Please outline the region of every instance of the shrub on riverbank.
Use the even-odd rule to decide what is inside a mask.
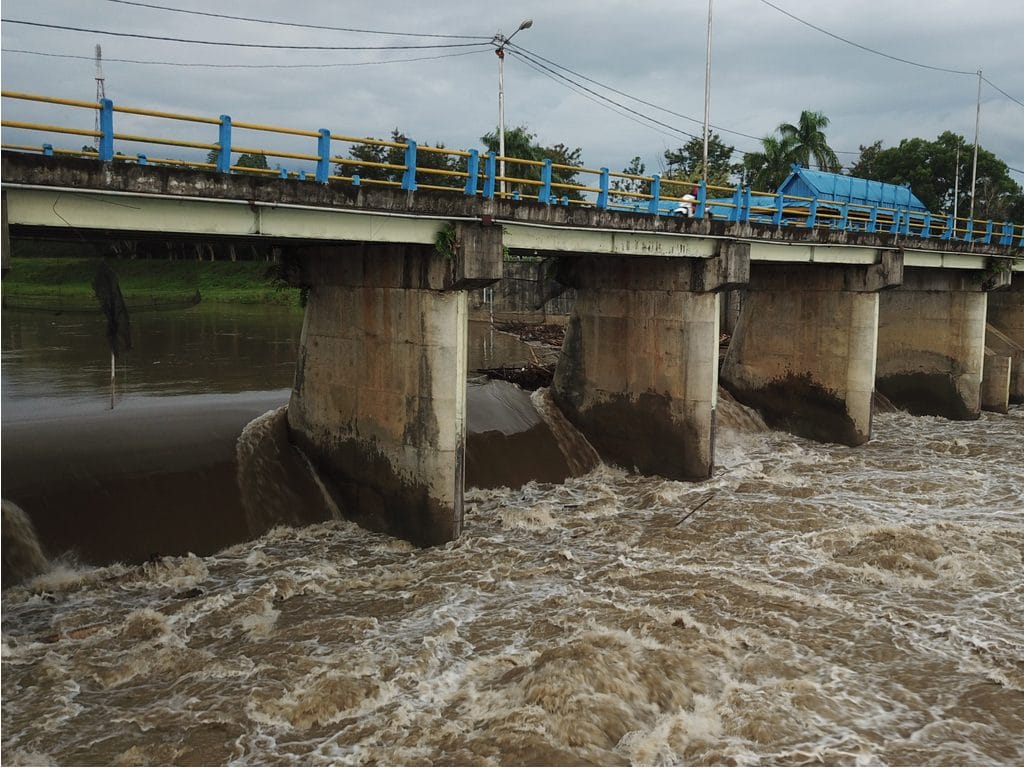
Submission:
[[[269,304],[299,306],[299,289],[284,286],[268,272],[268,262],[262,261],[214,262],[128,259],[112,259],[110,263],[119,280],[122,293],[129,308],[190,306],[200,300],[204,303]],[[96,270],[97,258],[40,258],[26,257],[12,259],[12,268],[4,274],[2,284],[4,306],[72,311],[79,309],[91,310],[97,306],[91,283]]]

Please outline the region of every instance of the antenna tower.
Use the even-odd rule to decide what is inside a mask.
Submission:
[[[95,78],[96,86],[96,102],[99,103],[102,99],[106,98],[105,89],[105,81],[102,68],[102,50],[100,45],[96,43],[95,50],[95,56],[96,74]],[[98,135],[99,132],[100,113],[97,109],[95,120],[95,130]]]

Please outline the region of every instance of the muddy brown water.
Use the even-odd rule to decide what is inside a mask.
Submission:
[[[5,764],[825,764],[1020,765],[1024,756],[1024,409],[965,423],[898,413],[877,414],[873,440],[856,448],[814,443],[769,430],[752,414],[722,397],[714,476],[701,483],[672,482],[600,465],[575,478],[467,491],[466,535],[449,545],[422,550],[346,523],[321,507],[322,523],[284,526],[216,551],[159,557],[141,564],[85,565],[83,557],[50,551],[45,573],[3,591],[2,759]],[[53,459],[37,473],[38,485],[102,471],[143,476],[160,463],[197,483],[219,419],[256,420],[228,441],[251,478],[264,476],[258,461],[275,447],[288,385],[203,389],[202,376],[176,375],[174,397],[130,387],[149,380],[138,361],[129,365],[129,388],[112,413],[104,411],[104,359],[46,377],[20,377],[18,360],[41,372],[39,348],[9,346],[10,317],[4,314],[4,496],[9,487],[12,456],[36,432],[48,432]],[[532,415],[513,394],[496,389],[487,399],[492,434]],[[92,428],[109,416],[138,426],[98,433],[76,450],[78,417]],[[167,441],[182,447],[149,463],[162,407],[168,409]],[[207,511],[192,524],[215,526],[198,494],[180,488],[180,516],[194,503]],[[254,482],[256,509],[277,509],[283,501]],[[132,511],[146,530],[157,500],[151,493]],[[217,337],[218,350],[247,349],[244,321],[232,342]],[[48,336],[54,346],[76,346],[67,331]],[[552,421],[556,442],[572,440],[571,430]],[[120,536],[110,520],[95,538]],[[217,371],[235,352],[203,364]],[[134,433],[135,451],[113,447]]]

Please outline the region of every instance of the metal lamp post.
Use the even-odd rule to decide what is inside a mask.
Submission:
[[[505,171],[504,112],[503,65],[505,53],[505,47],[518,32],[531,27],[533,23],[532,19],[526,19],[519,26],[507,39],[499,31],[495,36],[493,41],[497,44],[496,53],[498,60],[498,120],[499,156],[500,195],[503,199],[506,194]]]

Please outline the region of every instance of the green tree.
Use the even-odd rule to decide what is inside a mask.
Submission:
[[[611,182],[611,191],[609,197],[610,201],[630,205],[637,205],[643,202],[642,198],[636,197],[632,195],[650,195],[650,181],[638,179],[613,178]],[[621,173],[633,176],[646,176],[646,167],[639,156],[635,156],[627,167],[623,169]]]
[[[525,126],[505,130],[505,157],[539,161],[549,158],[554,165],[569,166],[560,168],[555,166],[552,170],[552,184],[579,185],[578,173],[570,167],[581,167],[582,148],[571,148],[561,143],[545,146],[536,141],[536,135]],[[517,164],[506,160],[506,176],[540,181],[541,167],[531,164]],[[481,137],[481,141],[487,151],[498,152],[499,139],[495,130]],[[537,195],[537,185],[509,184],[510,189],[524,195]],[[577,190],[568,190],[554,187],[552,192],[559,197],[566,195],[571,199],[580,200],[584,196]]]
[[[349,176],[358,175],[363,179],[400,183],[403,177],[406,155],[406,145],[410,139],[396,127],[387,141],[404,146],[395,146],[364,142],[355,144],[349,149],[349,158],[364,163],[382,163],[403,167],[397,168],[383,168],[370,165],[339,163],[336,170],[338,175]],[[452,155],[424,150],[430,144],[418,146],[416,161],[418,182],[448,186],[460,186],[451,177],[440,174],[430,174],[431,169],[447,171],[465,170],[465,160]],[[444,145],[439,143],[432,148],[444,150]]]
[[[973,146],[960,135],[947,131],[932,141],[919,138],[902,139],[896,147],[883,148],[880,140],[861,149],[860,159],[849,169],[851,175],[897,184],[906,184],[930,211],[953,211],[955,191],[957,214],[965,217],[969,214],[973,157]],[[1008,167],[992,153],[979,146],[975,206],[975,218],[1001,220],[1024,218],[1024,191],[1010,176]]]
[[[232,165],[237,167],[241,167],[257,169],[269,169],[269,167],[266,156],[260,153],[242,153]],[[207,155],[206,162],[212,164],[217,164],[219,155],[219,150],[215,149],[209,151]]]
[[[703,137],[694,137],[683,146],[674,150],[665,150],[664,155],[667,166],[665,177],[671,179],[687,182],[696,182],[703,178]],[[734,175],[740,171],[742,167],[733,163],[731,158],[735,152],[734,147],[725,144],[717,133],[713,133],[709,136],[708,147],[708,168],[707,179],[709,184],[717,186],[728,186]]]
[[[809,167],[812,157],[820,169],[825,171],[837,172],[842,169],[835,152],[829,145],[824,130],[828,127],[830,120],[823,113],[803,110],[796,124],[784,123],[779,125],[777,130],[782,140],[788,143],[793,162]]]
[[[746,154],[742,166],[743,181],[754,190],[762,192],[774,192],[790,173],[793,155],[790,140],[776,136],[768,136],[761,139],[762,147],[760,151]]]

